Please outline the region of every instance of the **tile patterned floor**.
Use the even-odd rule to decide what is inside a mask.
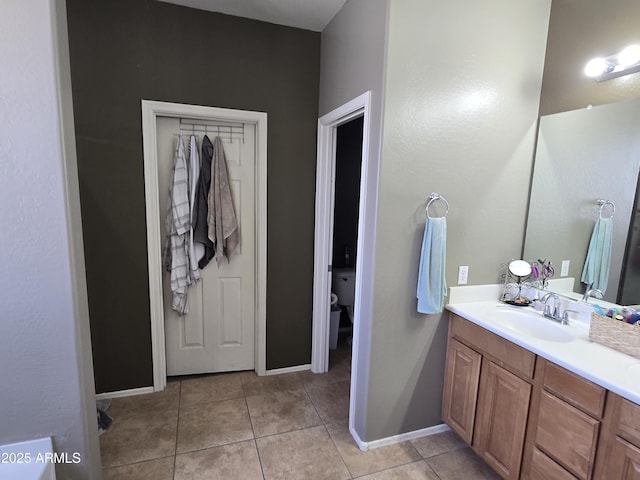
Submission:
[[[104,479],[133,480],[238,479],[245,480],[300,479],[360,479],[453,480],[494,479],[500,478],[451,432],[445,433],[362,452],[358,449],[348,430],[350,350],[342,344],[340,348],[332,352],[329,372],[321,375],[303,372],[264,377],[258,377],[251,372],[211,375],[170,381],[165,392],[114,399],[108,412],[115,419],[108,431],[100,437]]]

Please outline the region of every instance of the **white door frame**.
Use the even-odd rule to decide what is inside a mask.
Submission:
[[[328,371],[330,296],[333,224],[337,127],[355,118],[363,116],[363,135],[359,214],[356,265],[356,290],[355,295],[352,358],[357,358],[360,319],[359,315],[362,304],[362,286],[361,275],[363,262],[372,262],[374,259],[366,259],[365,239],[362,234],[367,194],[367,175],[369,160],[368,150],[369,145],[371,92],[369,91],[319,118],[318,122],[315,227],[312,346],[311,370],[315,373],[322,373]],[[351,391],[355,391],[357,368],[352,368]]]
[[[217,120],[239,122],[255,125],[256,133],[255,174],[255,212],[256,234],[255,251],[256,259],[255,276],[256,286],[255,309],[256,313],[255,334],[255,370],[258,375],[265,375],[266,371],[266,252],[267,230],[267,113],[153,101],[142,100],[142,117],[148,258],[153,370],[153,391],[162,391],[166,386],[166,361],[163,292],[162,280],[163,272],[162,265],[160,213],[159,202],[159,188],[169,188],[158,184],[157,135],[157,117],[186,118],[198,120]]]

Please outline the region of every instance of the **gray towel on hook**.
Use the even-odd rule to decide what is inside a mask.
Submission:
[[[212,179],[208,197],[208,238],[213,241],[215,249],[214,257],[219,266],[224,256],[228,260],[239,244],[239,236],[238,225],[229,181],[226,161],[222,141],[219,137],[215,137],[214,143],[212,165]]]
[[[205,250],[203,257],[199,259],[198,267],[201,269],[205,268],[214,256],[214,247],[213,243],[208,236],[208,196],[211,184],[211,172],[213,152],[213,145],[208,136],[205,135],[202,142],[201,167],[194,208],[195,214],[194,237],[194,241],[203,245]]]

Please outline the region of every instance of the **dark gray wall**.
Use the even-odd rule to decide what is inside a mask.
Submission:
[[[320,51],[320,37],[318,33],[176,6],[149,0],[110,0],[106,2],[67,0],[74,107],[94,363],[97,393],[152,385],[152,371],[140,100],[145,99],[268,112],[268,204],[267,369],[310,363],[316,133]]]

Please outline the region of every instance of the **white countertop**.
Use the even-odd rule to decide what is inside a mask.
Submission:
[[[543,340],[519,331],[505,327],[502,323],[492,318],[492,312],[507,309],[516,312],[523,308],[534,313],[532,307],[512,307],[496,300],[479,300],[470,296],[463,301],[447,304],[447,309],[476,324],[601,386],[635,403],[640,405],[640,359],[625,354],[588,340],[588,324],[577,321],[561,327],[569,329],[577,338],[567,342]],[[552,321],[541,316],[540,321]],[[459,294],[450,300],[460,299]]]

